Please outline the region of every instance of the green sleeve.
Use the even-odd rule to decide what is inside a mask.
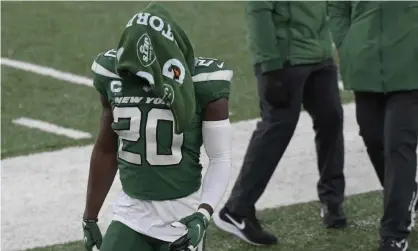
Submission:
[[[248,26],[248,35],[250,51],[253,55],[253,59],[254,63],[260,63],[262,72],[266,72],[278,69],[282,67],[282,61],[280,58],[280,54],[277,46],[275,26],[272,17],[272,13],[275,3],[270,1],[251,1],[246,3],[246,15]]]
[[[333,40],[337,48],[339,48],[345,37],[348,31],[351,24],[351,6],[350,2],[346,1],[327,1],[327,10],[329,18],[330,29],[332,33]]]
[[[195,90],[198,101],[198,102],[202,108],[205,108],[208,104],[221,98],[225,98],[229,99],[230,90],[231,84],[231,82],[226,80],[218,80],[214,81],[207,81],[196,83]]]
[[[103,96],[107,98],[107,91],[111,82],[115,80],[120,80],[120,77],[115,73],[114,68],[115,70],[116,50],[112,49],[99,54],[93,62],[91,68],[93,75],[93,85]]]
[[[217,100],[221,98],[225,98],[229,99],[232,77],[233,79],[233,71],[224,61],[217,59],[212,58],[198,57],[196,60],[195,70],[194,74],[192,78],[195,86],[196,99],[201,108],[205,108],[209,103]]]
[[[107,94],[106,89],[102,80],[98,76],[94,75],[93,80],[93,84],[97,91],[99,91],[107,100]]]
[[[93,62],[91,68],[93,75],[93,85],[96,89],[98,91],[107,99],[106,91],[103,85],[103,83],[100,79],[100,75],[99,77],[96,72],[97,64],[97,60],[101,57],[102,53],[100,53]]]

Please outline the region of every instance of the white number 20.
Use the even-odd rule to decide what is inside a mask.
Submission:
[[[174,125],[174,118],[171,111],[167,109],[163,109],[153,108],[148,112],[145,125],[145,148],[146,150],[144,158],[151,166],[157,166],[176,165],[180,163],[183,157],[181,149],[183,144],[183,134],[178,135],[174,133],[174,126],[172,128],[171,155],[158,155],[158,144],[157,140],[159,140],[157,130],[159,123],[163,121],[169,121]],[[141,119],[142,111],[137,107],[115,107],[113,110],[114,123],[118,123],[119,119],[129,119],[129,129],[123,130],[117,130],[116,132],[119,136],[119,141],[118,158],[130,163],[141,165],[141,156],[139,153],[135,153],[123,150],[124,141],[137,142],[139,141],[141,137],[140,133]]]

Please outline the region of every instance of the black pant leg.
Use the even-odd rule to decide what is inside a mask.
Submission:
[[[250,215],[254,213],[255,209],[255,204],[264,191],[268,183],[287,147],[292,137],[298,121],[301,107],[304,83],[308,75],[311,68],[310,66],[296,66],[283,69],[280,75],[280,80],[283,84],[287,85],[292,94],[292,99],[290,107],[286,108],[278,108],[273,106],[264,98],[265,88],[265,84],[260,74],[256,74],[258,83],[258,89],[260,100],[260,106],[262,118],[253,134],[244,159],[242,168],[238,177],[226,206],[228,210],[236,214],[243,215]]]
[[[315,139],[317,154],[317,161],[320,177],[317,187],[319,198],[322,203],[329,204],[341,204],[344,199],[345,183],[344,170],[344,149],[343,126],[343,111],[341,103],[338,85],[338,76],[337,69],[331,58],[322,63],[309,77],[305,85],[303,101],[304,107],[313,119],[313,127],[316,134]]]
[[[384,152],[385,162],[384,199],[384,213],[381,223],[381,237],[406,238],[411,230],[414,222],[415,210],[414,208],[418,198],[417,193],[416,172],[417,174],[417,156],[418,126],[418,91],[407,91],[388,94],[386,106],[384,133],[384,144],[385,148]]]
[[[384,182],[384,140],[383,142],[384,134],[384,126],[386,103],[386,99],[385,95],[381,93],[361,92],[355,92],[356,113],[356,117],[360,130],[360,135],[363,139],[369,157],[375,170],[382,187]]]

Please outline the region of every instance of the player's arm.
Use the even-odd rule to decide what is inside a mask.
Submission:
[[[223,97],[207,104],[204,113],[202,125],[203,142],[209,159],[209,166],[202,184],[203,188],[202,187],[201,203],[198,208],[197,212],[180,220],[172,224],[173,227],[187,227],[187,233],[169,245],[169,251],[175,251],[194,250],[203,238],[214,210],[222,198],[227,188],[231,170],[231,128],[229,120],[228,103],[228,99]]]
[[[195,85],[196,96],[201,107],[204,107],[202,123],[202,134],[204,147],[209,158],[209,166],[203,181],[201,199],[197,212],[183,218],[176,222],[172,223],[172,227],[187,227],[187,233],[170,244],[169,249],[171,251],[195,250],[204,237],[212,214],[221,200],[227,188],[229,181],[231,169],[231,126],[229,121],[228,100],[233,72],[219,60],[217,64],[213,64],[214,60],[212,59],[202,65],[198,65],[193,78]]]
[[[231,126],[229,121],[228,100],[227,98],[221,98],[208,104],[205,109],[202,127],[203,141],[206,152],[209,158],[209,163],[208,170],[203,181],[202,193],[200,209],[204,209],[211,215],[221,200],[227,188],[229,181],[231,169]]]
[[[248,1],[246,4],[246,15],[249,38],[249,43],[255,62],[260,63],[261,69],[263,73],[279,69],[283,61],[278,48],[275,35],[276,33],[272,15],[276,2],[272,1]]]
[[[327,9],[329,20],[329,24],[333,39],[334,42],[337,48],[339,48],[344,40],[347,33],[350,27],[351,23],[351,3],[348,1],[327,1]]]
[[[117,137],[111,127],[113,120],[112,110],[110,105],[104,96],[101,93],[100,97],[102,106],[102,112],[100,120],[100,128],[98,136],[91,155],[89,176],[88,181],[86,205],[83,217],[90,220],[97,220],[97,216],[110,189],[115,177],[117,170]]]

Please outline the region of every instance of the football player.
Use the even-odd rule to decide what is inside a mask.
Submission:
[[[92,152],[85,210],[83,218],[84,242],[86,249],[90,251],[95,246],[102,251],[168,251],[203,250],[205,235],[212,213],[221,199],[227,187],[230,175],[231,163],[231,132],[228,111],[228,100],[233,72],[220,60],[209,58],[195,58],[184,34],[161,5],[152,3],[130,20],[117,48],[102,53],[93,61],[94,86],[99,91],[102,108],[99,133]],[[113,205],[113,218],[103,239],[97,223],[98,214],[118,171],[123,188]],[[200,150],[203,145],[209,158],[209,165],[203,180],[200,160]],[[187,93],[192,90],[193,97],[182,106],[175,103],[187,100]],[[191,109],[192,114],[187,124],[187,118]],[[185,90],[175,88],[190,88]]]

